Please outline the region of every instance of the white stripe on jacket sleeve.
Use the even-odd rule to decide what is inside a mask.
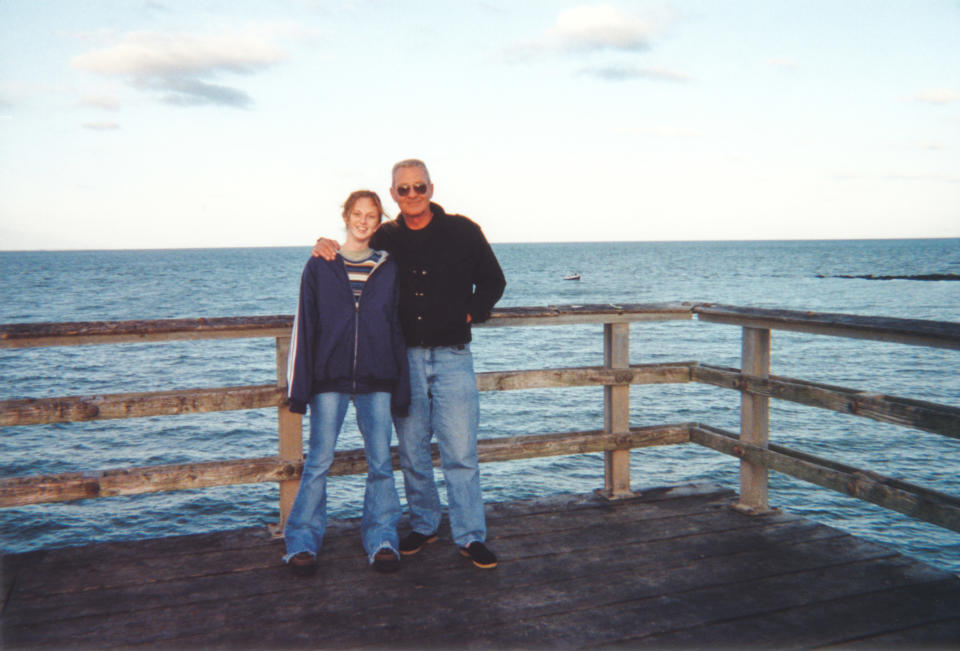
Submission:
[[[288,399],[293,396],[291,394],[294,382],[296,358],[298,343],[298,328],[300,316],[300,303],[298,300],[298,305],[293,323],[292,330],[290,347],[288,352],[287,367],[287,395]]]

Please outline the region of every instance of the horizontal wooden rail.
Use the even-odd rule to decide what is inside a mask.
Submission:
[[[940,434],[960,439],[960,408],[922,401],[781,377],[758,378],[742,374],[739,369],[702,365],[690,367],[694,381],[776,399],[781,399],[811,406]]]
[[[286,461],[277,457],[256,458],[106,470],[94,473],[72,473],[26,476],[0,479],[0,507],[8,507],[83,499],[240,484],[284,481],[299,478],[303,462]],[[601,430],[482,439],[477,443],[480,462],[490,462],[596,452],[690,442],[691,423],[632,428],[628,431],[606,434]],[[366,463],[363,449],[336,452],[330,471],[331,476],[366,473]],[[440,465],[438,446],[433,444],[433,465]],[[397,450],[393,447],[393,466],[399,468]]]
[[[604,385],[682,383],[693,381],[822,408],[954,437],[960,439],[960,408],[783,377],[761,379],[744,375],[737,369],[686,362],[634,365],[628,369],[614,370],[598,367],[588,367],[486,372],[476,374],[480,391],[496,391]],[[0,401],[0,427],[186,414],[275,407],[285,403],[283,391],[275,385],[250,386],[179,390],[147,393],[127,393]]]
[[[478,388],[482,391],[497,391],[604,385],[657,384],[687,383],[691,381],[691,369],[697,362],[686,361],[669,363],[632,365],[627,369],[611,369],[597,366],[593,367],[583,367],[514,371],[483,372],[477,374]]]
[[[285,393],[276,384],[268,385],[191,389],[144,393],[127,393],[0,401],[0,427],[186,414],[276,407],[285,404]],[[690,382],[692,361],[666,364],[633,365],[630,369],[619,370],[591,367],[485,372],[476,374],[480,391],[492,391],[600,385],[680,383]]]
[[[293,320],[291,315],[238,317],[97,322],[35,323],[0,324],[0,348],[17,348],[90,344],[135,343],[164,341],[289,336]]]
[[[853,315],[741,307],[701,303],[694,306],[693,311],[699,320],[760,329],[770,329],[794,331],[823,335],[868,339],[915,345],[960,349],[960,323],[939,321]]]
[[[179,390],[143,393],[128,393],[0,401],[0,426],[12,426],[160,416],[275,407],[284,403],[285,397],[282,389],[274,385],[265,385]]]
[[[843,493],[945,528],[960,532],[960,498],[927,489],[861,469],[839,463],[773,444],[766,448],[751,445],[741,441],[736,434],[701,424],[690,428],[690,441],[715,450],[823,487]]]
[[[693,304],[684,302],[637,304],[600,304],[499,308],[493,310],[490,319],[476,327],[521,326],[548,326],[593,323],[623,323],[649,321],[682,320],[689,320],[693,318]]]
[[[476,327],[568,325],[582,323],[605,323],[680,320],[696,317],[703,321],[767,329],[789,330],[837,336],[862,338],[955,349],[960,348],[960,323],[936,321],[729,306],[704,303],[673,302],[648,304],[605,304],[501,308],[493,310],[490,320]],[[0,324],[0,348],[10,348],[160,341],[288,336],[292,325],[292,315],[96,322]]]
[[[293,320],[291,315],[148,320],[102,322],[32,323],[0,324],[0,348],[18,348],[90,344],[133,343],[160,341],[290,336]],[[588,305],[500,308],[495,310],[488,321],[475,327],[556,325],[691,319],[693,305],[689,303],[656,303],[658,304]]]

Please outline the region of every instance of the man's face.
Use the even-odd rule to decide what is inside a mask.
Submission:
[[[390,193],[404,215],[410,217],[419,217],[429,213],[429,203],[433,195],[433,187],[423,169],[418,167],[401,167],[396,171]],[[423,193],[417,192],[424,189]]]

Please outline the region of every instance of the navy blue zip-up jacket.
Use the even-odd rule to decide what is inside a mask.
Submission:
[[[387,252],[381,251],[382,258],[367,278],[359,302],[355,301],[342,259],[339,255],[332,261],[311,257],[302,272],[298,310],[294,321],[288,367],[288,398],[290,411],[303,414],[313,395],[323,392],[360,393],[387,391],[392,393],[391,405],[394,415],[406,415],[410,400],[410,388],[405,343],[398,316],[397,266]]]

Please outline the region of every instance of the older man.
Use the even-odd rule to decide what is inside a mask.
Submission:
[[[387,250],[400,265],[400,316],[407,345],[412,395],[409,415],[395,419],[412,531],[399,543],[402,555],[416,554],[424,544],[436,541],[442,513],[431,460],[431,438],[437,437],[447,492],[452,535],[462,554],[480,568],[496,568],[497,558],[486,546],[486,526],[480,486],[477,446],[479,399],[470,348],[471,324],[485,321],[505,289],[505,278],[497,260],[479,226],[465,216],[449,214],[431,200],[435,190],[424,162],[414,159],[397,162],[393,169],[390,193],[402,212],[395,220],[383,224],[371,239],[371,247]],[[313,254],[331,259],[338,247],[335,241],[320,239]]]

